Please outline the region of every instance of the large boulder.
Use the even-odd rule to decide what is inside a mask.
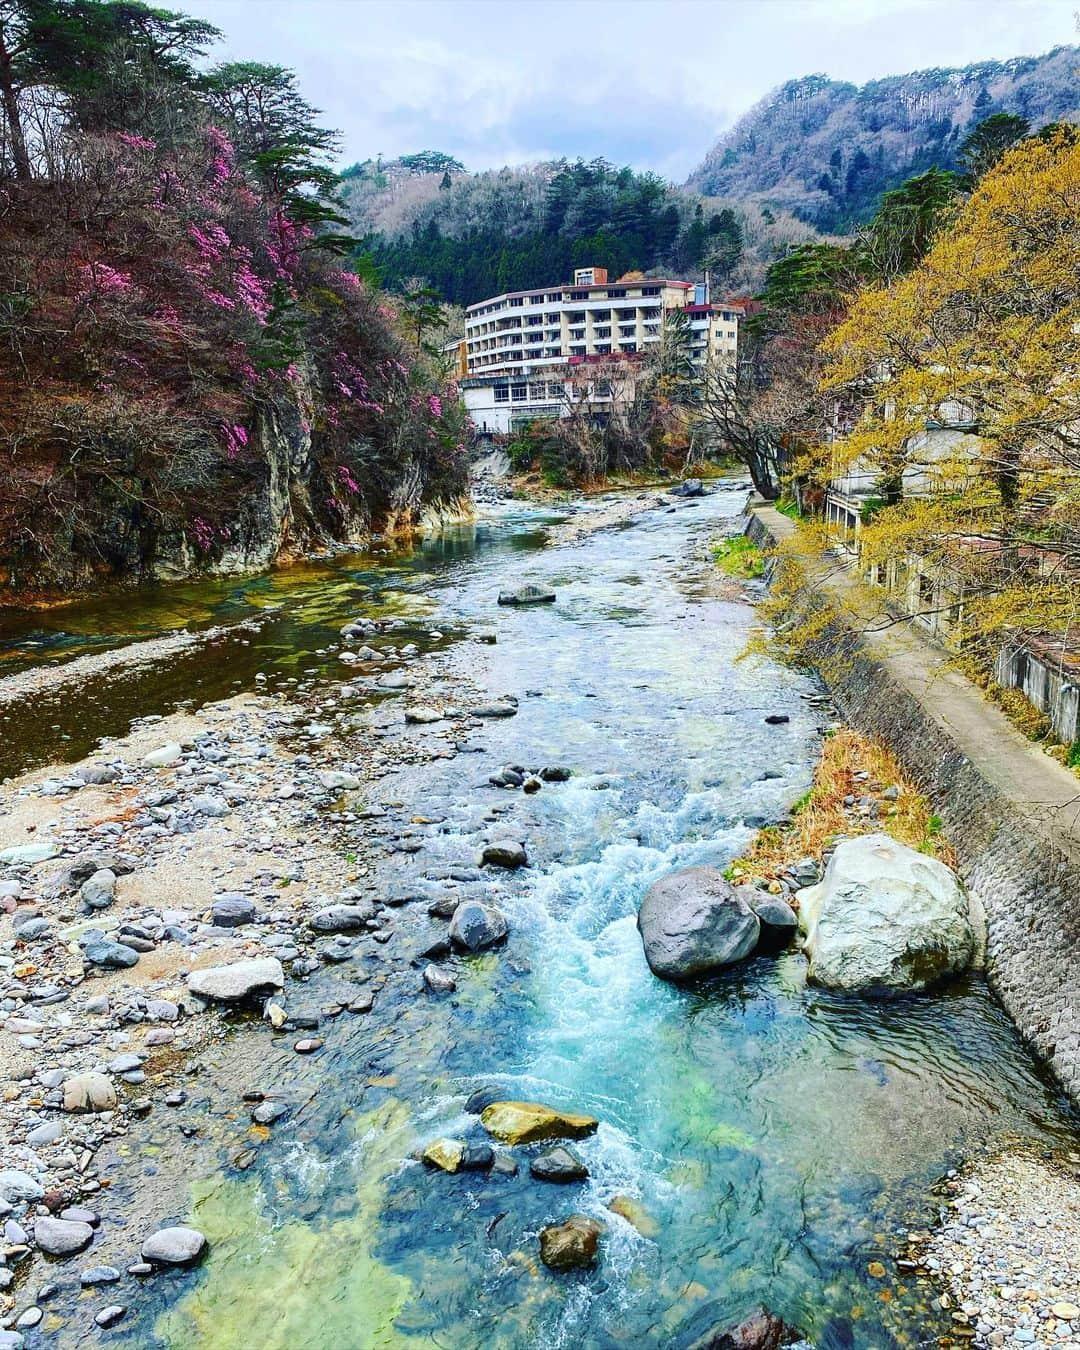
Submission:
[[[504,1143],[519,1144],[562,1138],[580,1139],[595,1133],[599,1123],[595,1118],[583,1114],[563,1112],[542,1104],[517,1101],[498,1101],[490,1104],[480,1114],[481,1123],[489,1134]]]
[[[779,1350],[796,1342],[804,1344],[798,1332],[766,1309],[760,1307],[737,1325],[726,1324],[722,1316],[716,1321],[720,1308],[714,1303],[704,1305],[674,1339],[673,1350]]]
[[[798,892],[800,928],[805,935],[804,947],[810,962],[808,976],[814,983],[840,991],[887,997],[920,990],[969,968],[977,949],[970,904],[955,874],[945,865],[880,833],[841,842],[834,852],[821,883]]]
[[[695,866],[670,874],[651,886],[639,908],[638,923],[648,963],[654,974],[667,980],[682,980],[704,975],[749,956],[758,943],[761,924],[755,913],[717,869],[706,866]]]
[[[681,497],[700,497],[706,494],[702,481],[697,478],[689,478],[681,483],[668,489],[670,495]]]

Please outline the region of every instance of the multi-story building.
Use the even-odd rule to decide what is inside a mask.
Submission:
[[[692,361],[699,367],[715,361],[734,372],[741,306],[709,302],[708,285],[665,279],[644,279],[609,282],[604,268],[577,268],[572,284],[504,294],[469,306],[466,312],[465,354],[466,374],[461,385],[466,406],[480,431],[505,432],[537,416],[555,417],[570,412],[568,375],[581,365],[637,361],[662,341],[663,324],[674,310],[687,313]],[[599,378],[595,388],[574,380],[577,395],[603,404],[609,382]]]

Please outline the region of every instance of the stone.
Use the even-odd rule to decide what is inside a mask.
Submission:
[[[26,1137],[28,1145],[35,1147],[46,1145],[55,1142],[63,1135],[63,1127],[59,1121],[50,1120],[36,1127],[28,1132]]]
[[[118,1268],[107,1266],[97,1266],[83,1270],[80,1274],[80,1282],[83,1287],[93,1287],[118,1282],[122,1276]]]
[[[556,1270],[567,1270],[592,1267],[596,1262],[600,1235],[604,1232],[602,1225],[590,1217],[578,1214],[572,1216],[562,1223],[542,1228],[539,1235],[541,1259],[550,1268]]]
[[[563,1146],[559,1146],[530,1160],[530,1172],[534,1179],[563,1184],[586,1180],[589,1174],[587,1167],[572,1150]]]
[[[115,1109],[118,1100],[115,1088],[109,1078],[100,1073],[90,1072],[72,1076],[63,1082],[63,1110],[69,1113],[96,1113]]]
[[[164,745],[144,755],[142,760],[143,764],[149,767],[166,767],[176,763],[182,758],[183,752],[182,747],[177,743],[173,742]]]
[[[45,1216],[35,1219],[34,1232],[34,1239],[37,1246],[49,1255],[60,1256],[70,1255],[83,1251],[93,1240],[93,1229],[89,1224]]]
[[[264,1101],[253,1108],[251,1112],[251,1118],[254,1123],[266,1126],[273,1124],[282,1119],[289,1114],[290,1108],[286,1102],[278,1101]]]
[[[799,1334],[780,1319],[763,1308],[759,1308],[737,1325],[716,1325],[690,1340],[683,1341],[687,1350],[779,1350],[800,1340]],[[714,1306],[710,1304],[700,1310],[694,1321],[698,1326],[715,1316]]]
[[[353,791],[362,787],[364,781],[355,774],[342,771],[327,770],[319,772],[317,776],[319,781],[324,788],[331,791]]]
[[[761,927],[757,915],[716,868],[696,865],[670,874],[651,885],[642,902],[637,921],[648,963],[655,976],[670,980],[683,980],[705,975],[747,957],[757,945]]]
[[[207,1247],[206,1237],[197,1230],[184,1226],[171,1226],[159,1230],[150,1235],[142,1244],[140,1254],[144,1261],[160,1265],[191,1265],[201,1258]]]
[[[527,606],[540,604],[553,603],[556,599],[556,592],[547,586],[529,583],[513,589],[501,590],[498,595],[498,605],[503,606]]]
[[[368,921],[375,917],[376,910],[372,902],[368,901],[361,904],[345,904],[335,905],[319,911],[312,915],[308,925],[315,931],[325,933],[340,933],[357,931],[365,928]]]
[[[117,880],[116,875],[109,868],[103,868],[94,872],[82,885],[79,892],[81,901],[88,910],[97,910],[106,908],[111,905],[115,897]]]
[[[294,1052],[301,1054],[311,1054],[316,1052],[322,1048],[324,1043],[322,1039],[317,1037],[308,1037],[297,1040],[294,1044]]]
[[[124,1305],[109,1305],[96,1312],[94,1320],[97,1325],[104,1328],[112,1326],[126,1315],[127,1309]]]
[[[448,993],[456,990],[456,982],[450,974],[437,966],[429,963],[423,970],[423,980],[426,988],[433,993]]]
[[[699,497],[705,495],[703,483],[699,478],[690,478],[668,489],[669,495],[686,498]]]
[[[457,1172],[461,1165],[466,1146],[462,1140],[441,1138],[434,1141],[425,1148],[421,1156],[422,1160],[426,1165],[451,1173]]]
[[[444,714],[439,710],[423,705],[413,705],[404,709],[404,720],[410,724],[430,724],[443,720]]]
[[[101,785],[116,781],[119,776],[119,770],[113,766],[98,764],[85,764],[87,765],[76,766],[72,771],[73,776],[88,785]]]
[[[0,1200],[9,1205],[25,1202],[37,1202],[43,1198],[44,1188],[28,1173],[12,1169],[0,1171]]]
[[[466,1143],[460,1160],[460,1170],[470,1170],[477,1171],[490,1169],[495,1161],[495,1155],[493,1149],[485,1143]]]
[[[571,776],[571,769],[561,766],[546,766],[541,768],[538,775],[541,780],[546,783],[567,782]]]
[[[527,853],[524,844],[516,840],[505,838],[500,838],[485,844],[480,853],[478,861],[481,866],[495,866],[510,870],[514,870],[528,865]]]
[[[516,706],[508,701],[495,701],[490,703],[478,705],[471,710],[474,716],[483,719],[496,719],[509,718],[517,715],[518,710]]]
[[[131,968],[138,963],[139,953],[133,948],[122,943],[109,940],[91,942],[84,949],[84,958],[92,964],[111,969]]]
[[[775,726],[789,723],[790,717],[787,713],[768,714],[764,719],[766,724]]]
[[[955,874],[944,864],[879,833],[841,842],[833,853],[821,884],[799,891],[799,925],[805,935],[804,948],[809,959],[808,979],[827,988],[877,997],[886,997],[920,990],[969,968],[975,952],[975,939],[969,902]]]
[[[190,991],[203,997],[228,1003],[236,1003],[260,993],[270,992],[284,988],[284,973],[280,961],[275,958],[252,958],[225,965],[192,971],[187,978],[187,986]]]
[[[0,863],[7,865],[34,864],[54,858],[61,852],[58,846],[53,840],[44,839],[37,842],[7,847],[0,851]]]
[[[455,909],[450,924],[450,941],[459,949],[474,952],[490,947],[506,940],[509,931],[506,917],[500,910],[476,901],[465,901]]]
[[[257,911],[255,903],[247,897],[235,894],[227,894],[215,898],[211,907],[211,921],[215,927],[230,928],[244,925],[254,922]]]
[[[509,1100],[493,1102],[481,1112],[480,1119],[487,1132],[499,1141],[510,1144],[521,1144],[561,1138],[581,1139],[595,1133],[599,1124],[597,1119],[583,1114],[562,1112],[543,1104]]]
[[[798,918],[791,906],[782,898],[763,893],[751,887],[739,887],[738,892],[758,917],[760,928],[758,950],[775,951],[785,946],[795,937],[798,927]]]

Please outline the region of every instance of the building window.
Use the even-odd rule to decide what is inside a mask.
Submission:
[[[509,402],[509,390],[508,386],[503,385],[494,387],[494,402]]]
[[[574,291],[570,293],[570,301],[587,301],[589,297],[589,293],[586,289],[581,291]]]
[[[654,286],[643,286],[641,292],[642,296],[659,296],[661,292],[660,287]]]
[[[511,393],[512,401],[522,401],[526,400],[528,395],[527,384],[523,383],[514,383],[511,387]]]

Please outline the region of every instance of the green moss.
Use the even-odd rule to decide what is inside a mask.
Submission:
[[[744,535],[735,535],[725,540],[713,549],[713,559],[722,571],[727,575],[741,579],[748,579],[762,577],[764,570],[764,558],[761,550]]]
[[[412,1282],[388,1269],[374,1255],[385,1179],[412,1146],[407,1109],[392,1098],[377,1110],[356,1120],[356,1134],[364,1139],[363,1172],[354,1212],[346,1218],[328,1223],[279,1218],[270,1208],[257,1181],[217,1179],[199,1184],[193,1191],[192,1222],[207,1235],[211,1249],[198,1284],[158,1319],[155,1333],[170,1350],[206,1350],[214,1346],[249,1346],[264,1350],[290,1350],[303,1345],[337,1345],[356,1350],[402,1344],[407,1338],[394,1330],[395,1320],[412,1294]]]

